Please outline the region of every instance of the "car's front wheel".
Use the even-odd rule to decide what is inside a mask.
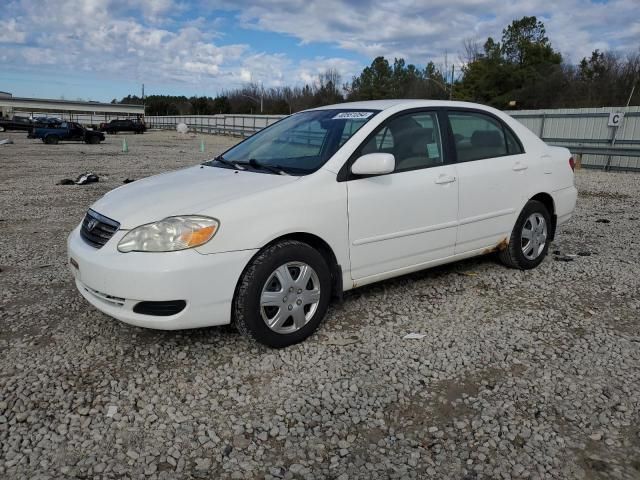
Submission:
[[[270,347],[282,348],[302,341],[315,331],[325,314],[331,297],[331,276],[329,268],[324,258],[317,250],[306,244],[298,241],[286,240],[267,247],[253,259],[243,273],[237,288],[233,304],[233,320],[240,333]]]
[[[499,253],[500,260],[509,267],[523,269],[531,269],[537,267],[544,259],[548,251],[552,226],[550,214],[544,204],[535,200],[530,200],[524,207],[517,220],[506,248]]]

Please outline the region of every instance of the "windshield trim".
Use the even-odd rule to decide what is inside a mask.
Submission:
[[[263,132],[277,125],[281,122],[294,116],[312,112],[334,112],[338,113],[347,112],[372,112],[371,116],[367,117],[367,121],[359,128],[361,128],[382,111],[382,109],[345,107],[347,108],[321,108],[309,109],[287,115],[264,128],[245,138],[241,141],[227,149],[217,156],[200,164],[205,166],[230,169],[232,167],[223,165],[219,161],[216,165],[216,158],[223,157],[231,150],[241,145],[259,133]],[[339,146],[334,153],[315,168],[311,169],[304,169],[287,166],[278,165],[278,167],[287,173],[294,176],[305,176],[314,173],[320,169],[334,156],[341,150],[351,137],[344,144]],[[252,168],[249,171],[266,174],[275,174],[265,169]],[[250,165],[242,163],[243,168]]]

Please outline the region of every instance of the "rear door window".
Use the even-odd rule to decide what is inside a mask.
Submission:
[[[508,147],[505,132],[505,128],[500,121],[488,115],[476,112],[461,112],[457,111],[447,113],[453,134],[458,162],[463,162],[503,156],[522,152],[515,148],[520,144],[513,138],[511,139],[513,144]]]

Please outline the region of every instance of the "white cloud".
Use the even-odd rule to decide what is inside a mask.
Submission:
[[[194,84],[220,76],[228,65],[239,62],[249,47],[242,44],[216,45],[211,40],[211,32],[190,25],[174,31],[147,24],[134,15],[125,15],[118,1],[100,0],[56,0],[56,9],[42,8],[45,3],[34,0],[22,0],[9,5],[9,15],[14,12],[15,16],[2,24],[0,43],[19,42],[25,45],[11,48],[7,55],[10,62],[20,67],[22,62],[29,66],[55,66],[58,71],[79,69],[88,72],[139,81],[150,80],[158,82],[184,82]],[[149,0],[145,2],[139,2],[142,16],[156,16],[173,7],[171,1],[158,2]],[[30,34],[20,34],[15,24],[20,24]]]
[[[17,69],[38,72],[48,69],[69,72],[80,71],[113,78],[160,84],[165,83],[182,83],[213,94],[218,90],[235,87],[252,81],[261,83],[266,87],[283,85],[308,81],[325,65],[348,68],[351,75],[354,70],[354,63],[339,59],[327,60],[323,58],[311,59],[295,62],[284,53],[269,54],[260,51],[260,47],[239,43],[217,44],[225,33],[214,29],[224,23],[218,20],[206,21],[200,15],[175,27],[170,13],[185,11],[185,4],[167,0],[158,1],[152,0],[138,1],[136,11],[124,0],[56,0],[56,9],[42,8],[49,4],[41,0],[15,0],[7,6],[9,19],[0,23],[0,43],[22,44],[2,52],[5,63]]]
[[[321,2],[310,2],[306,0],[236,0],[227,7],[239,11],[238,16],[244,26],[291,35],[306,43],[315,42],[329,42],[369,57],[384,55],[390,58],[402,56],[412,62],[423,64],[430,59],[442,60],[445,53],[456,56],[462,51],[463,41],[469,38],[483,41],[489,36],[499,39],[503,28],[513,20],[526,15],[535,15],[545,22],[550,39],[556,48],[575,61],[598,47],[617,48],[628,48],[634,45],[619,42],[619,32],[629,32],[627,38],[632,39],[633,19],[637,19],[638,0],[611,0],[606,3],[595,3],[590,0],[564,0],[560,1],[536,0],[509,2],[502,0],[418,0],[357,0],[348,2],[341,0],[325,0]]]
[[[0,20],[0,43],[24,43],[27,37],[26,32],[18,27],[17,23],[15,19],[9,19],[8,21],[4,21]]]

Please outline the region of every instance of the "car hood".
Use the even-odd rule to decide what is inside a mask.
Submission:
[[[278,175],[206,166],[197,166],[145,178],[117,188],[109,192],[91,206],[93,210],[121,223],[121,229],[129,229],[170,216],[202,213],[217,205],[264,191],[295,181],[301,177]]]

